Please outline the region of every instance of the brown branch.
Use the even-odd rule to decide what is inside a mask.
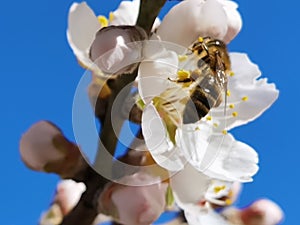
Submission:
[[[118,78],[110,81],[108,84],[112,91],[106,110],[106,113],[102,129],[100,135],[100,142],[99,147],[94,165],[94,167],[96,170],[101,167],[105,166],[111,170],[112,166],[112,161],[107,161],[107,157],[104,155],[108,152],[112,156],[114,155],[119,136],[124,120],[120,112],[122,111],[123,105],[122,105],[126,100],[129,94],[131,89],[132,83],[135,79],[137,75],[137,69],[131,74],[122,75]],[[118,113],[114,114],[112,119],[112,107],[118,107],[115,109]],[[119,104],[114,104],[117,96],[121,99],[118,100]],[[118,96],[121,90],[122,94]],[[112,122],[114,122],[114,127],[112,123]],[[104,147],[106,149],[100,149]]]
[[[137,25],[141,27],[145,30],[147,34],[150,34],[153,24],[161,9],[164,5],[166,1],[167,0],[141,0],[140,7],[140,9],[138,17],[136,24]]]
[[[108,172],[112,173],[113,162],[110,160],[105,160],[105,157],[102,157],[106,150],[108,152],[113,156],[116,148],[119,133],[123,124],[124,119],[120,113],[112,118],[112,109],[114,103],[116,98],[122,89],[122,92],[122,96],[119,96],[125,101],[130,92],[130,88],[123,90],[123,88],[134,81],[137,75],[137,69],[131,74],[126,74],[119,76],[116,80],[111,80],[108,84],[112,91],[107,103],[105,112],[106,112],[104,119],[101,119],[103,123],[100,135],[101,144],[99,144],[99,148],[97,154],[95,164],[96,169],[99,167],[104,167]],[[98,214],[96,200],[100,193],[100,192],[109,181],[102,177],[91,168],[90,167],[86,169],[84,182],[87,188],[76,207],[63,219],[61,225],[91,225]],[[139,16],[138,15],[137,25],[145,30],[149,34],[150,34],[153,23],[159,12],[166,0],[142,0],[141,2]],[[114,120],[115,127],[112,126],[112,119]],[[118,108],[122,110],[121,104]]]
[[[99,192],[108,181],[101,176],[97,173],[90,167],[86,169],[85,178],[84,182],[86,186],[86,190],[81,197],[80,201],[79,202],[76,206],[70,213],[65,216],[61,224],[62,225],[90,225],[98,214],[97,207],[97,205],[95,201],[96,193]]]

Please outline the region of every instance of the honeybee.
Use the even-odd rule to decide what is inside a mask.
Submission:
[[[209,37],[201,37],[196,40],[189,49],[191,55],[193,52],[197,57],[197,68],[193,70],[188,78],[178,79],[177,82],[188,83],[186,82],[191,82],[190,98],[187,103],[183,113],[183,123],[194,123],[207,115],[211,108],[219,106],[223,100],[222,94],[224,94],[224,99],[225,103],[224,114],[225,114],[227,99],[227,75],[231,69],[231,65],[229,56],[225,42]]]

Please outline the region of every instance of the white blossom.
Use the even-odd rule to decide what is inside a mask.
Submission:
[[[110,13],[108,20],[103,16],[96,16],[92,9],[88,6],[86,2],[72,4],[69,11],[68,22],[67,36],[69,44],[79,62],[83,67],[93,71],[97,75],[101,77],[106,73],[115,73],[116,68],[111,65],[120,64],[119,66],[126,66],[140,60],[141,56],[140,54],[141,48],[135,45],[129,46],[126,44],[139,41],[139,38],[135,39],[130,28],[124,29],[118,28],[118,26],[123,25],[134,26],[138,16],[140,1],[138,0],[134,0],[132,1],[122,1],[116,11]],[[108,29],[109,32],[98,32],[106,27],[117,28],[114,30]],[[158,26],[159,22],[158,18],[153,26]],[[100,59],[95,63],[96,58],[100,57]],[[98,50],[97,54],[93,53]]]

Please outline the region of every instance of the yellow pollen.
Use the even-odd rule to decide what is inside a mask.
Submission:
[[[244,96],[242,99],[242,101],[247,101],[248,100],[248,96]]]
[[[233,71],[230,71],[229,76],[233,77],[235,74]]]
[[[179,80],[183,80],[189,78],[190,76],[190,72],[185,70],[180,70],[177,72],[178,78]]]
[[[225,202],[226,205],[231,205],[232,204],[232,200],[230,199],[226,199]]]
[[[206,120],[211,121],[212,119],[212,117],[211,116],[207,116],[206,119]]]
[[[187,60],[188,56],[186,55],[178,55],[178,58],[179,62],[183,62],[183,61]]]
[[[110,12],[109,15],[109,21],[112,22],[113,21],[115,16],[114,16],[113,12]]]
[[[232,109],[236,106],[234,104],[230,104],[229,107],[231,109]]]
[[[229,97],[231,94],[230,90],[227,90],[226,95]]]
[[[101,25],[101,27],[107,27],[108,25],[108,21],[106,17],[101,15],[99,17],[98,15],[98,20]]]
[[[199,131],[200,129],[201,128],[197,127],[196,126],[195,131]]]
[[[224,185],[222,186],[216,186],[214,189],[214,191],[216,194],[222,190],[223,190],[227,187]]]
[[[233,112],[232,115],[233,117],[237,117],[238,115],[238,113],[237,112]]]
[[[225,135],[228,133],[227,130],[223,130],[222,133]]]
[[[218,124],[216,123],[213,124],[214,127],[218,127]]]
[[[198,41],[201,42],[205,41],[204,40],[203,37],[198,37]]]

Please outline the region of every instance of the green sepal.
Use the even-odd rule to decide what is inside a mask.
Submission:
[[[166,192],[166,203],[167,207],[171,207],[174,203],[175,201],[172,189],[170,185],[168,185]]]

